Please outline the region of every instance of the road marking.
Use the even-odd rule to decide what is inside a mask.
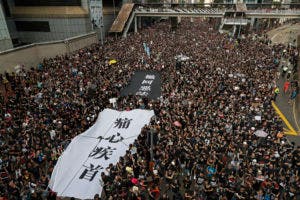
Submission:
[[[272,101],[272,105],[276,112],[286,125],[289,128],[287,129],[284,128],[285,132],[284,130],[284,133],[289,135],[293,135],[297,136],[297,133],[291,125],[287,119],[277,106],[274,101]]]

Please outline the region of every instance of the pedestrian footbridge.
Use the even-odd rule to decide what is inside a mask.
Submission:
[[[135,4],[129,3],[131,4],[124,4],[109,32],[122,33],[125,38],[128,31],[134,21],[134,29],[136,33],[139,21],[144,17],[160,17],[164,18],[173,17],[189,17],[193,18],[197,17],[208,18],[222,18],[223,25],[244,25],[250,22],[250,20],[259,18],[268,19],[274,19],[278,18],[291,19],[300,18],[300,4],[281,4],[281,7],[276,7],[272,4],[245,4],[241,3],[233,4]],[[237,13],[230,16],[231,18],[226,17],[228,13]]]
[[[220,8],[205,7],[201,8],[193,7],[176,7],[158,8],[138,6],[134,10],[136,16],[147,17],[204,17],[222,17],[226,12],[231,11],[245,12],[247,17],[264,18],[300,18],[300,9],[282,9],[262,8],[252,9],[242,8],[244,9],[228,8],[224,7]]]
[[[117,17],[111,27],[109,32],[113,32],[118,33],[122,32],[126,23],[128,20],[128,19],[132,13],[134,6],[134,4],[132,3],[127,3],[125,4],[124,4],[119,12],[118,16]]]

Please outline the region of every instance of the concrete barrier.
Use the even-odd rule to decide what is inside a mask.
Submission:
[[[81,35],[63,40],[31,44],[16,48],[0,52],[0,73],[11,72],[15,71],[15,67],[18,65],[24,65],[24,69],[28,69],[32,67],[36,67],[44,58],[56,57],[54,56],[68,54],[77,50],[99,42],[97,36],[96,32],[92,32],[84,35]]]

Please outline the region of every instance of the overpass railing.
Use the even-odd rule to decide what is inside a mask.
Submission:
[[[190,13],[188,12],[201,13],[220,13],[220,14],[224,13],[225,9],[213,8],[186,8],[182,7],[174,8],[159,8],[141,7],[141,6],[135,9],[136,14],[137,13],[144,12],[151,12],[158,13],[162,12],[166,13],[181,12]]]
[[[246,11],[246,14],[271,14],[282,15],[286,15],[299,14],[299,18],[300,16],[300,9],[283,9],[285,10],[277,9],[258,9],[254,10],[250,10]]]
[[[182,7],[174,8],[165,8],[147,7],[143,7],[141,6],[137,8],[136,7],[135,11],[137,14],[144,13],[166,13],[164,14],[171,13],[181,13],[210,14],[223,14],[226,12],[236,12],[236,11],[232,9],[218,8],[186,8]],[[253,15],[255,14],[262,15],[264,14],[269,15],[299,15],[299,19],[300,17],[300,9],[251,9],[243,12],[247,13],[245,14],[249,14]]]
[[[143,6],[141,7],[156,8],[205,8],[209,7],[213,8],[221,8],[232,9],[236,9],[236,4],[230,3],[180,3],[144,3],[136,2],[135,5],[136,7]],[[282,3],[278,3],[274,2],[276,3],[255,3],[257,4],[251,3],[247,3],[245,4],[248,10],[249,9],[258,9],[271,8],[269,9],[288,8],[299,9],[300,11],[300,3],[287,3],[289,4]]]
[[[248,21],[247,19],[237,18],[226,18],[228,19],[224,19],[223,23],[226,25],[230,24],[231,25],[247,25]]]

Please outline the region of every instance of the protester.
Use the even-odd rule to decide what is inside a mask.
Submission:
[[[99,112],[108,107],[113,107],[119,110],[129,110],[137,108],[153,109],[156,116],[149,126],[144,127],[138,138],[118,164],[109,166],[99,179],[103,184],[102,199],[276,199],[298,199],[300,194],[300,148],[288,143],[286,137],[282,135],[283,128],[270,103],[274,98],[276,73],[281,57],[285,48],[282,44],[272,47],[248,35],[237,43],[226,35],[213,30],[214,24],[204,20],[197,20],[193,23],[183,19],[178,28],[170,33],[170,23],[163,21],[145,29],[124,39],[108,38],[104,46],[94,45],[80,50],[70,55],[60,55],[54,58],[44,60],[38,68],[7,75],[4,80],[5,89],[12,93],[1,100],[0,143],[1,147],[1,163],[0,196],[9,199],[54,199],[56,194],[47,187],[53,169],[59,157],[72,138],[88,129],[95,121]],[[120,97],[120,92],[126,85],[135,71],[140,69],[161,71],[162,75],[162,98],[154,100],[132,95]],[[147,136],[151,129],[155,132],[157,140],[151,161],[150,146]],[[177,55],[184,55],[191,58],[180,63],[181,67],[175,67]],[[259,129],[267,133],[268,137],[258,137],[254,134]],[[286,54],[293,55],[297,53],[297,49],[289,47]],[[144,52],[143,42],[149,46],[151,52]],[[108,101],[112,98],[117,98],[117,102],[113,105]],[[112,59],[116,59],[116,64],[108,63]],[[181,126],[173,125],[177,120]]]
[[[290,85],[290,82],[288,80],[284,82],[284,86],[283,87],[284,93],[287,93],[288,90]]]

